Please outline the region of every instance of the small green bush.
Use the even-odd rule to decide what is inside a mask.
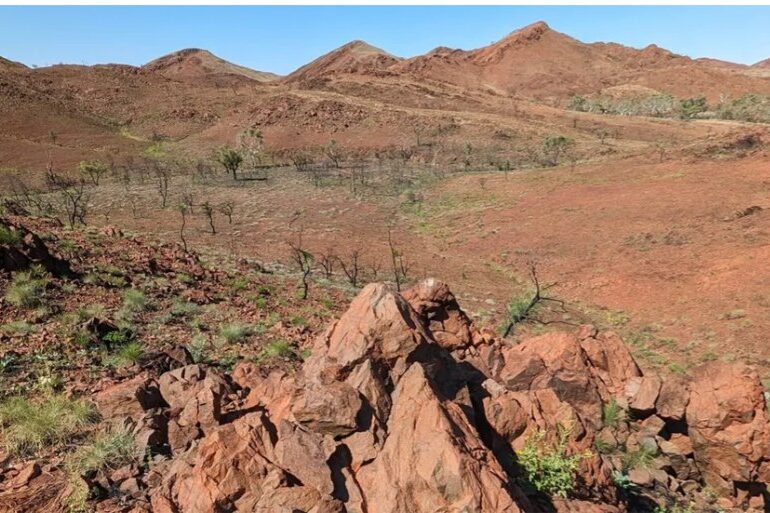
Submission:
[[[192,340],[186,347],[192,358],[194,363],[202,363],[207,361],[210,345],[205,335],[201,334],[196,334]]]
[[[644,446],[640,446],[640,447],[623,455],[622,460],[623,470],[630,470],[636,468],[646,468],[650,466],[656,457],[656,452]]]
[[[219,336],[228,343],[231,343],[239,341],[247,337],[252,332],[250,326],[244,324],[234,323],[230,323],[221,326],[219,332]]]
[[[602,418],[605,427],[617,428],[621,422],[625,419],[625,412],[613,397],[611,400],[603,405]]]
[[[14,273],[12,279],[5,296],[6,300],[11,304],[19,308],[31,308],[39,306],[42,304],[43,295],[50,280],[48,273],[41,266],[33,266],[30,270]]]
[[[144,293],[137,289],[131,288],[125,290],[123,293],[123,308],[130,312],[134,313],[143,311],[147,309],[149,305],[149,301]]]
[[[37,331],[38,327],[26,321],[21,320],[19,321],[14,321],[1,325],[0,326],[0,331],[12,335],[26,335]]]
[[[104,470],[114,470],[137,459],[135,454],[136,444],[133,435],[126,429],[116,429],[99,433],[89,444],[79,447],[68,459],[65,465],[70,483],[70,492],[66,498],[66,504],[70,513],[77,513],[89,511],[88,505],[89,491],[81,476],[98,472]]]
[[[517,452],[518,461],[525,473],[528,481],[537,491],[550,495],[566,497],[575,489],[575,475],[581,461],[590,456],[590,452],[567,455],[567,444],[572,428],[559,425],[557,437],[555,443],[549,444],[545,442],[546,432],[539,429],[528,438],[523,449]]]
[[[61,395],[54,395],[38,401],[34,401],[22,396],[12,397],[0,402],[0,430],[3,446],[11,455],[31,454],[44,448],[66,442],[88,424],[96,421],[96,414],[91,404],[81,400],[71,399]]]
[[[181,318],[196,315],[201,311],[201,307],[195,303],[182,299],[177,300],[172,304],[169,312],[171,316],[177,318]]]
[[[113,353],[105,357],[104,363],[109,366],[118,368],[127,367],[134,365],[140,361],[144,354],[144,346],[139,342],[133,341],[121,346]]]
[[[0,225],[0,245],[4,245],[13,246],[17,244],[21,241],[21,236],[17,231],[5,226]]]
[[[294,350],[293,346],[288,342],[284,340],[280,340],[271,342],[265,346],[258,356],[258,361],[267,361],[277,359],[296,359],[297,355]]]

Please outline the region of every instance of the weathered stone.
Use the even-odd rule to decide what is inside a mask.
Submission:
[[[770,454],[770,427],[768,423],[762,386],[757,375],[745,365],[720,362],[711,362],[695,370],[686,414],[688,431],[693,447],[695,460],[706,483],[721,494],[728,494],[733,487],[732,482],[739,481],[750,482],[756,474],[761,461]]]
[[[345,436],[356,430],[358,426],[358,416],[362,406],[362,402],[357,391],[347,383],[336,382],[323,386],[311,385],[300,391],[291,408],[294,419],[299,423],[316,432],[333,436]]]
[[[638,382],[638,387],[637,389],[635,380],[632,388],[627,388],[628,393],[627,396],[629,400],[629,410],[638,418],[645,418],[655,412],[655,406],[661,387],[661,381],[659,377],[655,375],[647,375],[642,377]]]
[[[442,402],[434,393],[420,364],[413,364],[402,378],[395,390],[393,408],[388,424],[389,435],[380,453],[374,462],[361,468],[356,477],[364,494],[369,513],[424,513],[442,510],[505,513],[521,511],[510,494],[507,477],[459,408],[451,402]]]

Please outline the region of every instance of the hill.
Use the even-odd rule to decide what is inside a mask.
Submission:
[[[271,82],[280,78],[277,74],[250,69],[230,62],[220,58],[208,51],[195,48],[190,48],[171,53],[149,62],[142,67],[145,69],[154,72],[169,78],[185,80],[207,78],[221,76],[242,77],[259,82]]]
[[[346,44],[320,57],[296,70],[287,76],[285,80],[288,83],[298,82],[344,74],[378,75],[391,66],[402,60],[386,52],[363,41],[357,40]]]

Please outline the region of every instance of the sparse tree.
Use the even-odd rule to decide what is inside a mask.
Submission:
[[[297,236],[297,240],[294,242],[289,242],[292,259],[297,266],[301,273],[301,292],[300,299],[304,300],[308,298],[309,288],[309,278],[311,274],[314,261],[314,256],[304,248],[302,238],[302,231],[300,230]]]
[[[178,210],[181,216],[180,233],[180,237],[185,253],[188,251],[186,238],[185,237],[186,217],[188,208],[185,204],[181,204],[178,206]]]
[[[193,214],[194,200],[194,195],[192,191],[187,191],[182,193],[182,204],[186,206],[189,212],[189,213]]]
[[[48,135],[52,145],[56,145],[58,138],[58,133],[53,130],[51,130]]]
[[[380,272],[382,268],[382,260],[377,257],[373,257],[369,262],[368,267],[373,281],[377,281]]]
[[[324,149],[324,153],[331,162],[335,168],[340,168],[340,163],[342,159],[343,155],[342,149],[336,140],[332,139],[327,145]]]
[[[154,170],[156,181],[156,187],[158,192],[161,197],[161,207],[166,208],[169,193],[170,175],[170,170],[163,164],[156,161],[154,164]]]
[[[200,205],[203,213],[206,217],[212,234],[216,234],[216,231],[214,223],[214,209],[208,201],[206,201]]]
[[[219,210],[222,214],[226,216],[228,220],[228,224],[232,224],[233,220],[234,206],[234,202],[228,201],[223,203],[219,206]]]
[[[388,238],[387,240],[389,249],[391,264],[391,269],[393,274],[393,278],[396,285],[397,291],[400,291],[402,285],[407,279],[409,268],[402,251],[396,244],[392,235],[392,230],[389,226],[388,231]]]
[[[307,171],[312,162],[311,158],[305,153],[298,150],[294,151],[290,154],[290,158],[295,168],[298,172],[302,172]]]
[[[330,279],[334,273],[334,264],[337,259],[332,248],[328,248],[325,252],[319,253],[318,259],[318,263],[320,266],[326,279]]]
[[[254,170],[260,165],[262,160],[263,134],[256,126],[251,126],[242,131],[238,137],[238,142],[240,150],[244,163],[249,169]]]
[[[90,194],[87,189],[85,180],[81,178],[78,179],[57,174],[50,166],[46,174],[46,181],[50,191],[58,194],[62,208],[66,216],[70,228],[74,228],[76,224],[86,225],[86,219],[88,212],[88,203],[90,199]]]
[[[567,150],[573,144],[573,140],[571,138],[560,135],[558,136],[550,136],[546,138],[543,144],[543,151],[546,158],[546,165],[554,166],[558,164],[560,158]]]
[[[78,169],[83,176],[89,178],[93,184],[98,187],[101,177],[108,172],[108,166],[99,160],[95,160],[93,161],[84,161],[80,162]]]
[[[507,305],[506,310],[506,323],[503,333],[503,337],[509,336],[513,331],[516,325],[527,320],[532,320],[538,308],[545,302],[552,302],[557,303],[564,307],[564,301],[548,296],[543,293],[557,284],[555,283],[543,286],[540,284],[535,263],[531,262],[529,265],[529,271],[534,291],[531,296],[524,296],[512,299]]]
[[[238,179],[237,173],[239,168],[243,162],[243,157],[239,151],[229,146],[224,146],[217,151],[216,157],[217,161],[223,166],[228,173],[232,174],[234,180]]]
[[[339,264],[348,281],[352,287],[358,287],[358,283],[361,266],[360,262],[361,254],[361,249],[354,249],[350,252],[347,262],[341,258],[337,258]]]

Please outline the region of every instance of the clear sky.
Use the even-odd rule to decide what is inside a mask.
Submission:
[[[415,6],[345,7],[326,6],[136,7],[20,7],[0,6],[0,56],[38,66],[60,63],[92,64],[114,62],[139,65],[169,52],[188,47],[206,48],[224,59],[256,69],[284,74],[351,40],[361,39],[399,56],[409,57],[423,53],[437,46],[471,49],[491,43],[520,27],[539,20],[546,21],[552,28],[586,42],[610,41],[641,48],[652,42],[675,52],[695,57],[710,57],[750,64],[770,57],[770,7],[561,6],[419,7]]]

